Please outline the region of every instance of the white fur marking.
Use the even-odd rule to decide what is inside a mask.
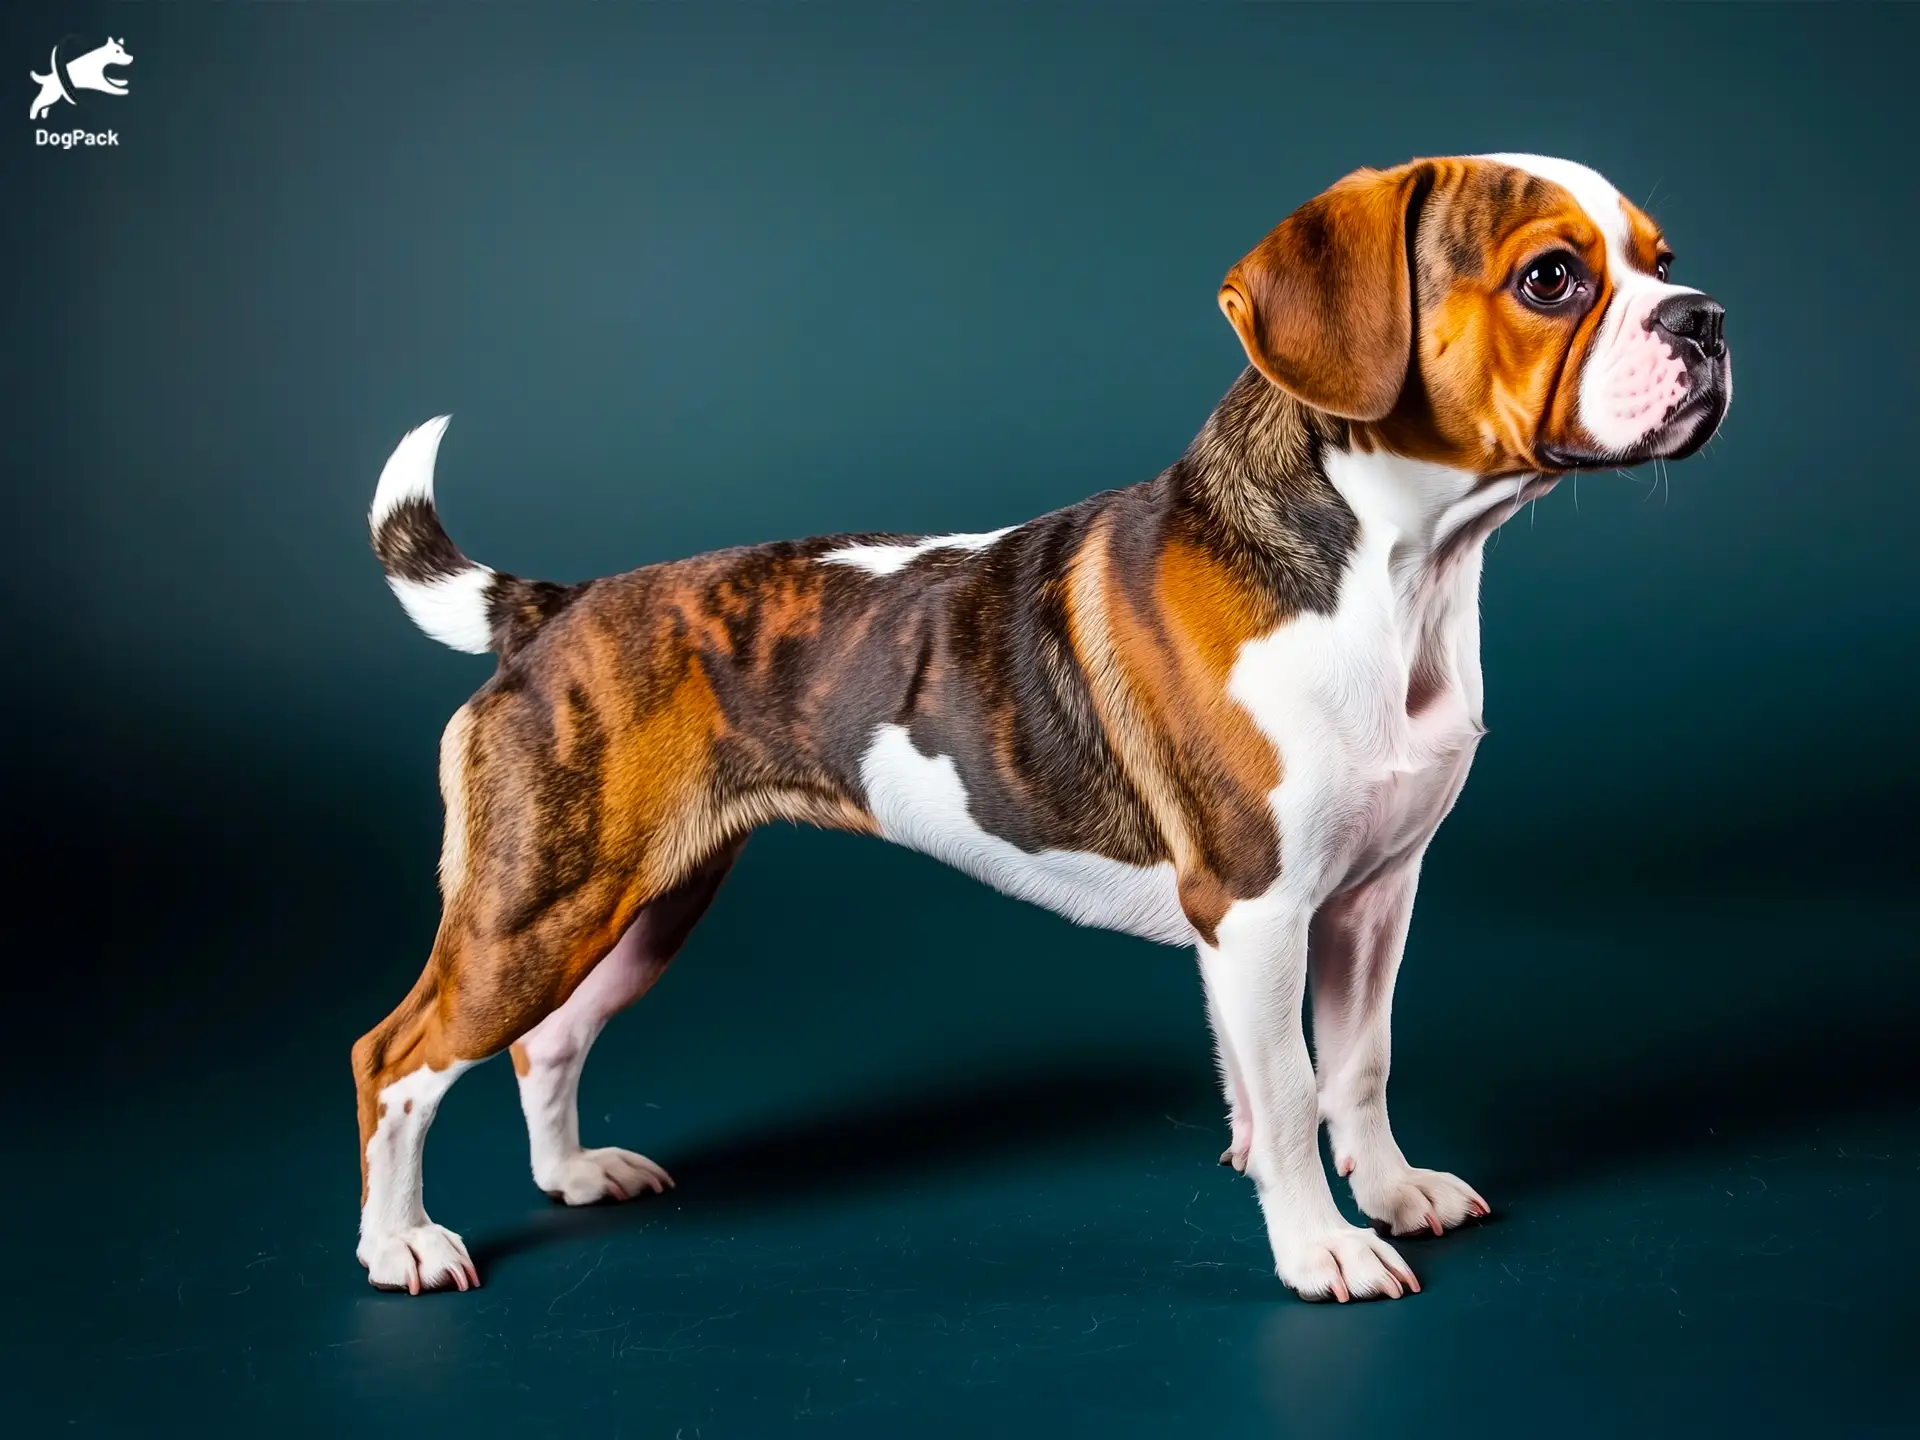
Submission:
[[[485,653],[492,648],[492,630],[487,617],[487,597],[495,572],[484,566],[477,565],[456,574],[424,583],[390,575],[387,582],[411,619],[430,637],[456,650],[476,654]]]
[[[1625,454],[1647,437],[1686,396],[1689,389],[1686,365],[1656,330],[1645,323],[1663,296],[1640,288],[1615,298],[1613,310],[1581,373],[1579,421],[1603,452]]]
[[[820,562],[851,566],[881,577],[896,573],[923,555],[935,550],[947,549],[977,551],[986,549],[1017,527],[1009,526],[991,532],[937,536],[910,543],[848,545],[819,556]]]
[[[427,1221],[423,1206],[421,1162],[425,1138],[440,1100],[455,1081],[474,1062],[458,1060],[439,1072],[426,1065],[384,1088],[378,1095],[384,1110],[368,1143],[367,1196],[362,1215],[362,1234],[394,1232]]]
[[[375,529],[402,502],[416,498],[432,504],[435,463],[438,449],[451,417],[442,414],[409,431],[401,440],[383,467],[368,518],[370,528]]]
[[[440,1072],[424,1066],[386,1087],[378,1096],[383,1109],[366,1149],[367,1184],[357,1256],[368,1269],[371,1282],[384,1288],[431,1289],[447,1283],[466,1289],[474,1270],[460,1237],[431,1222],[424,1211],[422,1166],[425,1138],[440,1100],[453,1083],[474,1061],[456,1061]]]
[[[870,809],[886,839],[936,857],[1008,894],[1052,910],[1080,924],[1119,931],[1166,944],[1191,945],[1196,936],[1179,903],[1177,883],[1171,862],[1143,867],[1088,853],[1057,850],[1029,853],[981,828],[970,816],[966,792],[952,757],[920,755],[902,725],[880,726],[861,765]]]
[[[1227,686],[1285,758],[1284,778],[1272,795],[1286,860],[1279,884],[1311,910],[1343,883],[1423,847],[1456,798],[1481,731],[1478,602],[1481,550],[1477,542],[1445,550],[1458,527],[1502,518],[1521,492],[1522,478],[1486,482],[1470,474],[1389,455],[1331,451],[1324,458],[1326,473],[1360,520],[1359,544],[1342,580],[1334,615],[1298,614],[1274,633],[1243,646]],[[1424,651],[1435,668],[1438,687],[1416,717],[1406,711],[1413,666]]]

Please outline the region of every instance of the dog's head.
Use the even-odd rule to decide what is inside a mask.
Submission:
[[[1252,361],[1273,383],[1316,408],[1360,423],[1362,434],[1392,450],[1486,475],[1609,467],[1691,454],[1713,436],[1731,401],[1731,373],[1720,305],[1698,290],[1668,281],[1673,258],[1657,225],[1598,174],[1571,162],[1521,154],[1416,161],[1387,171],[1358,170],[1292,214],[1229,273],[1218,297]]]
[[[105,75],[108,68],[132,64],[133,57],[125,50],[121,40],[109,36],[107,42],[71,64],[70,73],[87,71],[89,80],[97,80],[97,84],[89,83],[85,88],[101,89],[114,94],[127,94],[128,84],[123,78]]]

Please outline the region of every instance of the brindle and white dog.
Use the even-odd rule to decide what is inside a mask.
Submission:
[[[1307,1298],[1397,1297],[1419,1285],[1394,1248],[1338,1211],[1316,1149],[1321,1120],[1361,1210],[1395,1235],[1457,1226],[1488,1205],[1456,1176],[1407,1163],[1385,1109],[1391,1000],[1424,850],[1458,794],[1483,727],[1477,598],[1485,537],[1568,471],[1690,455],[1716,431],[1731,398],[1721,305],[1667,279],[1671,257],[1655,224],[1593,171],[1562,160],[1505,155],[1429,160],[1350,175],[1288,217],[1228,274],[1218,299],[1251,360],[1183,456],[1157,477],[995,533],[918,538],[868,533],[744,547],[574,585],[524,581],[468,561],[440,527],[430,488],[444,418],[408,434],[383,470],[370,517],[374,548],[409,615],[449,646],[499,655],[499,669],[453,717],[442,742],[444,918],[423,975],[401,1005],[353,1048],[364,1179],[359,1257],[377,1286],[415,1291],[479,1283],[465,1247],[422,1208],[422,1147],[438,1101],[463,1069],[510,1048],[541,1188],[572,1205],[627,1198],[671,1183],[660,1166],[634,1152],[582,1147],[575,1095],[586,1053],[606,1020],[650,988],[704,911],[753,827],[784,819],[878,835],[926,852],[1077,921],[1197,950],[1232,1123],[1225,1160],[1255,1179],[1280,1279]],[[1317,1054],[1310,1055],[1301,1016],[1310,980]]]

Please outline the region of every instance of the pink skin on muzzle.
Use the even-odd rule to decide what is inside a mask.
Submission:
[[[1647,328],[1647,319],[1664,294],[1645,292],[1622,299],[1625,310],[1585,369],[1581,402],[1581,421],[1604,450],[1626,452],[1657,428],[1690,390],[1685,363],[1669,347],[1659,330]]]

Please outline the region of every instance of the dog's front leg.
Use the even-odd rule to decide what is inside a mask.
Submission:
[[[1349,1178],[1361,1211],[1399,1236],[1429,1229],[1434,1235],[1489,1212],[1488,1205],[1471,1186],[1452,1174],[1410,1167],[1392,1134],[1386,1104],[1393,991],[1408,931],[1420,867],[1420,856],[1327,903],[1313,920],[1310,946],[1320,1111],[1326,1120],[1337,1169]]]
[[[1232,905],[1218,924],[1213,942],[1199,945],[1200,962],[1216,1023],[1225,1030],[1227,1045],[1245,1086],[1252,1128],[1246,1170],[1256,1183],[1280,1279],[1307,1299],[1396,1298],[1419,1285],[1396,1251],[1367,1228],[1350,1225],[1336,1207],[1318,1152],[1318,1108],[1315,1081],[1302,1024],[1310,910],[1290,899],[1269,896]]]

